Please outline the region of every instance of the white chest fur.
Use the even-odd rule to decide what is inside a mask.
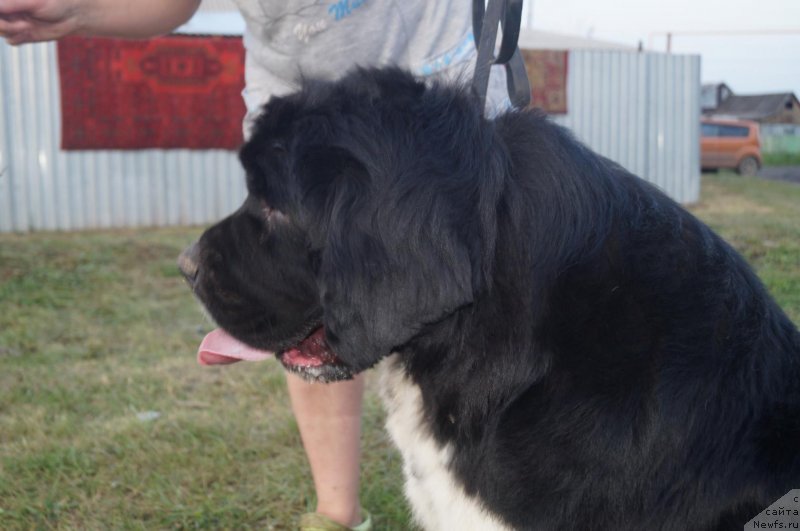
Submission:
[[[452,447],[439,445],[424,422],[421,391],[406,375],[395,356],[390,356],[380,364],[380,391],[387,413],[387,429],[404,460],[405,492],[411,506],[415,520],[424,529],[430,531],[454,530],[497,531],[510,529],[482,507],[479,500],[467,494],[448,467],[452,456]]]

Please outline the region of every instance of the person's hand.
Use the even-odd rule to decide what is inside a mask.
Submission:
[[[0,0],[0,37],[4,37],[10,44],[18,44],[54,40],[73,34],[92,36],[127,38],[147,38],[168,33],[187,21],[199,7],[200,0]]]
[[[79,31],[81,27],[81,12],[79,4],[76,0],[2,0],[0,4],[0,36],[4,37],[9,44],[18,44],[54,40]]]

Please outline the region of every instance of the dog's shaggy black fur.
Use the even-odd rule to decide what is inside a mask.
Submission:
[[[310,373],[323,380],[364,371],[395,350],[410,378],[421,388],[427,422],[436,440],[455,449],[452,469],[467,490],[507,524],[520,529],[734,529],[800,483],[800,334],[739,255],[705,225],[653,187],[581,145],[569,133],[536,112],[510,112],[488,121],[467,90],[444,86],[427,86],[399,69],[357,70],[337,83],[307,81],[300,93],[270,102],[240,156],[248,175],[249,197],[240,210],[205,233],[196,250],[200,267],[193,287],[219,324],[252,346],[281,351],[294,346],[321,324],[337,359]]]

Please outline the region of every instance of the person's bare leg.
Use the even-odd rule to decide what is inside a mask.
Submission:
[[[364,375],[357,375],[353,380],[329,384],[309,383],[294,375],[287,372],[287,383],[293,410],[310,466],[317,495],[317,512],[347,526],[354,526],[361,523],[361,510],[359,498],[361,414],[364,385]]]

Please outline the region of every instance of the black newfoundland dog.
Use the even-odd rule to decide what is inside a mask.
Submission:
[[[577,142],[568,132],[536,112],[509,112],[489,121],[466,88],[426,84],[397,69],[361,69],[334,83],[306,81],[301,92],[269,102],[240,155],[247,172],[248,198],[237,212],[209,229],[180,259],[193,290],[223,330],[253,347],[275,351],[287,369],[321,382],[342,379],[380,363],[390,431],[404,456],[408,498],[421,525],[430,530],[481,529],[736,529],[800,483],[800,334],[740,256],[717,235],[658,190]]]

